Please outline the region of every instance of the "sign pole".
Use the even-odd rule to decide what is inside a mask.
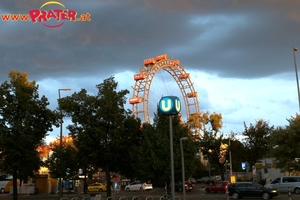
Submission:
[[[172,117],[173,116],[169,115],[169,119],[170,133],[170,146],[171,168],[171,190],[172,200],[176,199],[175,198],[175,187],[174,168],[174,164],[173,147],[173,132],[172,128],[173,130],[172,123]]]
[[[161,112],[164,114],[169,115],[169,119],[170,135],[170,147],[171,167],[171,192],[172,200],[175,200],[175,189],[174,170],[174,164],[173,145],[173,134],[172,119],[172,115],[176,115],[180,112],[181,108],[180,101],[178,97],[174,96],[165,96],[167,97],[162,97],[159,103],[159,107]]]

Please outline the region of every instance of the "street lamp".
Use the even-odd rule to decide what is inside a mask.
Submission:
[[[62,148],[62,127],[63,121],[61,118],[60,123],[60,148]],[[58,89],[59,100],[61,98],[60,91],[71,91],[71,89],[69,88],[65,88],[61,89]],[[60,105],[59,107],[60,113],[62,116],[62,110],[60,109]]]
[[[60,146],[59,144],[60,150],[62,150],[62,127],[63,123],[62,116],[62,111],[60,107],[60,106],[59,104],[60,115],[61,113],[60,126]],[[62,190],[62,179],[60,176],[59,181],[59,185],[58,183],[59,189],[59,198],[61,198],[63,193]],[[58,94],[59,98],[57,99],[60,99],[61,98],[60,93],[60,91],[71,91],[71,89],[69,88],[61,88],[63,89],[58,89]]]
[[[299,112],[300,110],[300,92],[299,87],[298,72],[297,68],[296,59],[295,52],[297,51],[297,47],[293,47],[293,51],[294,61],[295,71],[296,75],[297,87],[298,96],[299,108]]]
[[[185,194],[185,175],[184,160],[183,148],[182,141],[184,140],[188,140],[188,137],[183,137],[181,138],[180,139],[181,154],[182,162],[182,179],[183,195],[183,200],[184,200],[186,199]]]

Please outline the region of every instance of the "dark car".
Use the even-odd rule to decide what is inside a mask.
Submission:
[[[236,199],[246,197],[261,197],[264,199],[270,199],[273,197],[278,196],[278,191],[275,189],[266,188],[261,185],[257,183],[247,182],[235,182],[237,183],[230,184],[228,189],[229,195],[230,197],[231,195],[233,199]]]
[[[227,189],[229,183],[226,181],[218,181],[213,184],[211,184],[205,187],[205,191],[208,193],[213,192],[218,192],[225,193]]]
[[[194,184],[187,181],[185,181],[185,185],[184,186],[186,191],[190,191],[193,190],[194,186]],[[183,188],[182,182],[180,180],[179,182],[175,182],[175,191],[177,191],[181,192]],[[171,188],[171,183],[170,186]]]

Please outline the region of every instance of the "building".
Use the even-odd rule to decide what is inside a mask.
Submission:
[[[281,171],[281,169],[276,168],[276,161],[275,161],[271,158],[265,158],[261,160],[260,160],[255,164],[255,168],[253,172],[254,173],[257,180],[265,179],[268,182],[275,179],[276,178],[287,175],[286,173]]]

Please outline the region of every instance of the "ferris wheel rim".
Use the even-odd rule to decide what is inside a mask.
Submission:
[[[136,81],[133,89],[133,93],[132,98],[142,97],[142,102],[138,102],[142,104],[142,108],[140,111],[139,108],[138,103],[132,105],[132,112],[137,118],[142,113],[143,117],[142,123],[150,123],[151,121],[149,107],[149,98],[152,82],[155,76],[160,70],[164,70],[168,72],[172,77],[175,81],[180,90],[184,100],[184,104],[186,109],[186,116],[188,120],[191,114],[191,106],[195,106],[195,114],[200,112],[198,99],[197,97],[197,93],[194,88],[192,81],[190,79],[189,75],[181,65],[179,60],[169,59],[162,59],[150,65],[145,65],[140,71],[140,75],[145,75],[145,77]],[[187,94],[192,94],[191,98]],[[190,103],[189,99],[192,99],[192,103]]]

